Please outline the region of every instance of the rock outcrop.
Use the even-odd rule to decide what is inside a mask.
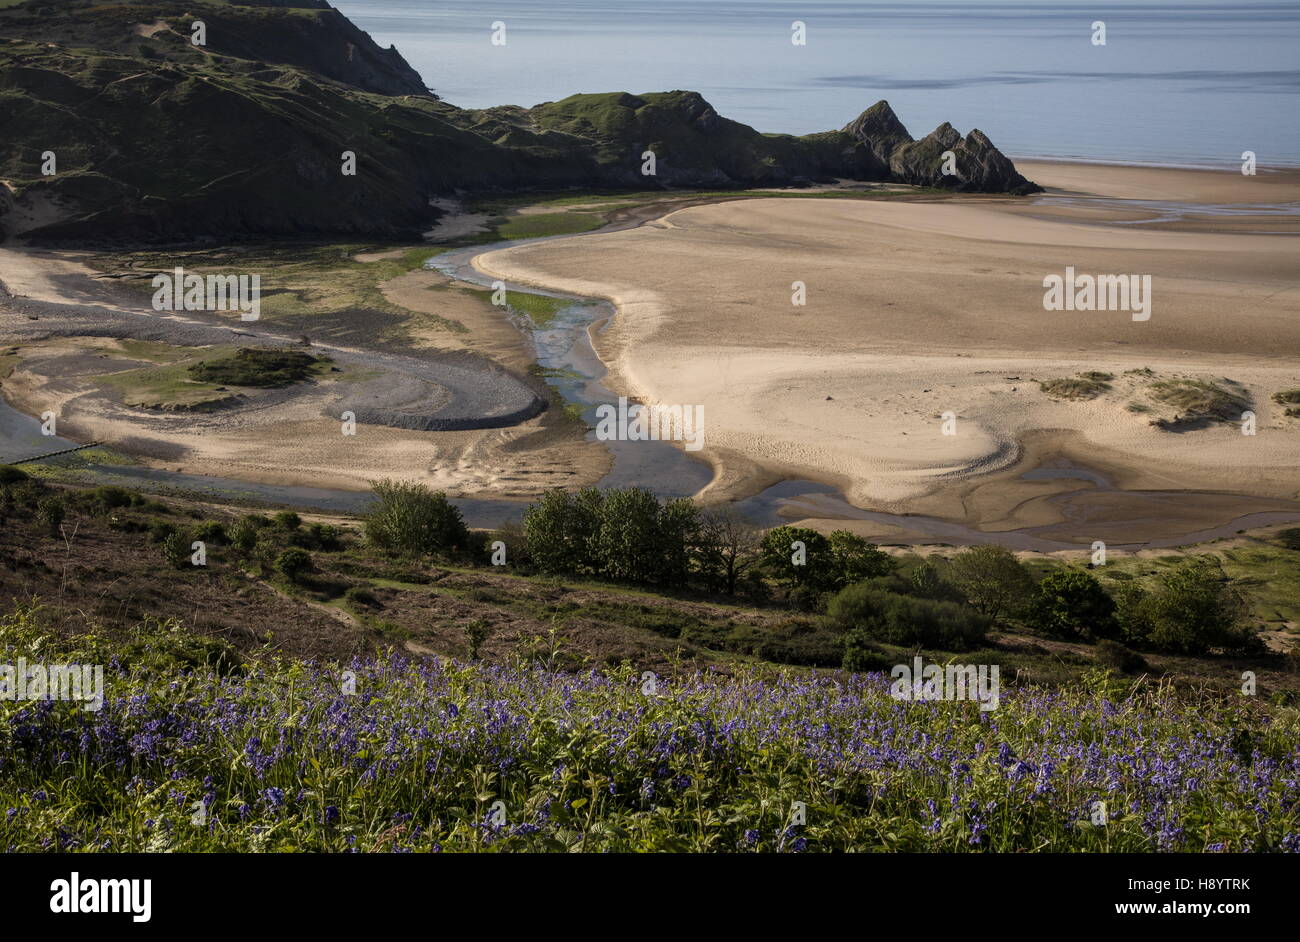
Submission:
[[[860,144],[860,150],[869,162],[884,168],[889,179],[910,184],[970,192],[1025,194],[1038,192],[1042,189],[1017,173],[1013,163],[996,148],[985,134],[976,129],[963,138],[947,121],[921,140],[913,140],[886,100],[871,107],[842,130]]]

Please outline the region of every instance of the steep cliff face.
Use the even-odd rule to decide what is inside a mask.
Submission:
[[[0,13],[0,223],[0,237],[157,242],[299,234],[345,234],[414,238],[437,217],[429,202],[436,195],[577,187],[730,187],[792,184],[841,177],[904,182],[990,192],[1023,192],[1032,187],[978,130],[963,138],[947,125],[915,142],[884,101],[874,106],[843,130],[804,136],[765,134],[721,116],[696,92],[578,95],[530,108],[502,107],[468,112],[438,100],[395,50],[384,50],[322,0],[123,0],[109,4],[88,0],[33,0]],[[940,173],[944,149],[958,156],[955,178]],[[206,46],[191,43],[195,21],[204,23]],[[645,151],[655,153],[655,174],[643,174]],[[345,151],[355,156],[355,174],[346,173]]]

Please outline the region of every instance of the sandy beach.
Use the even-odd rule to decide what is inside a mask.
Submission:
[[[705,498],[741,497],[782,475],[836,484],[857,506],[939,515],[997,529],[1038,511],[1038,523],[1061,511],[1025,502],[1067,486],[1022,481],[1028,462],[1066,458],[1103,473],[1121,490],[1206,491],[1260,498],[1259,510],[1291,506],[1300,488],[1300,419],[1287,416],[1272,394],[1300,386],[1300,244],[1282,233],[1267,205],[1300,201],[1300,176],[1026,162],[1020,168],[1049,191],[1031,199],[965,198],[916,202],[833,199],[750,199],[682,209],[641,228],[510,248],[480,257],[475,265],[491,275],[615,301],[620,313],[596,340],[613,388],[646,402],[705,406],[705,454],[720,472]],[[1068,268],[1080,273],[1151,276],[1151,317],[1135,321],[1130,311],[1045,311],[1043,280]],[[1162,413],[1151,386],[1183,378],[1237,389],[1257,417],[1254,436],[1233,422],[1168,432],[1150,423]],[[1203,213],[1163,223],[1115,224],[1116,199],[1202,204]],[[1105,391],[1086,402],[1052,398],[1038,382],[1068,378],[1087,370],[1112,375]],[[1252,204],[1260,211],[1239,210],[1219,232],[1204,222],[1223,204]],[[1206,523],[1224,516],[1213,500],[1201,498]],[[806,305],[792,304],[793,283],[806,285]],[[954,420],[955,435],[942,434],[945,413]],[[1051,446],[1026,449],[1029,438]]]

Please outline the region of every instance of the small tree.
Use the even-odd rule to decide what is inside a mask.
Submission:
[[[468,540],[469,532],[458,509],[448,501],[444,492],[433,492],[423,484],[403,482],[377,481],[371,484],[378,506],[365,517],[365,534],[372,543],[389,551],[420,555],[446,552],[464,547]]]
[[[523,529],[529,557],[541,572],[591,574],[600,570],[595,543],[600,524],[600,512],[604,498],[603,493],[592,487],[572,494],[558,489],[547,492],[526,510],[523,519]]]
[[[788,587],[807,585],[820,587],[833,583],[835,576],[835,563],[828,539],[814,529],[780,526],[768,531],[761,544],[762,563],[765,570],[774,578]],[[802,544],[802,550],[797,550],[794,544]]]
[[[1146,623],[1149,643],[1160,650],[1189,654],[1203,654],[1214,648],[1230,651],[1247,652],[1259,648],[1259,638],[1245,622],[1248,609],[1245,600],[1231,585],[1217,566],[1198,559],[1164,575],[1159,589],[1139,602]]]
[[[471,660],[478,660],[481,647],[490,635],[492,630],[490,625],[483,619],[475,619],[464,625],[463,629],[468,641],[469,656]]]
[[[1118,628],[1115,616],[1116,604],[1092,575],[1082,570],[1070,568],[1052,572],[1039,583],[1031,608],[1034,621],[1037,627],[1052,636],[1066,639],[1085,638],[1092,640],[1115,636]]]
[[[602,575],[615,580],[633,582],[653,582],[661,561],[657,538],[657,526],[660,506],[656,497],[647,490],[635,489],[608,490],[601,505],[599,524],[594,548]]]
[[[861,633],[862,640],[901,645],[920,645],[955,650],[968,649],[982,639],[988,631],[989,619],[962,605],[897,594],[865,582],[848,586],[832,598],[826,611],[830,622],[841,631]]]
[[[829,546],[834,562],[833,580],[830,587],[839,588],[860,581],[889,575],[895,568],[894,560],[874,544],[846,530],[836,530],[829,535]]]
[[[757,562],[762,540],[761,532],[730,506],[705,511],[701,517],[701,529],[697,552],[700,569],[707,580],[723,590],[729,596],[735,596],[738,580]]]
[[[1032,577],[1012,553],[1003,547],[990,545],[970,548],[954,557],[952,564],[953,576],[972,606],[990,618],[996,620],[1003,615],[1019,611],[1030,598],[1035,587]]]

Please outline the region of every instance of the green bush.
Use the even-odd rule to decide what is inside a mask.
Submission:
[[[990,618],[959,604],[896,594],[867,582],[844,588],[830,600],[827,611],[830,622],[843,631],[859,631],[869,641],[900,645],[919,645],[950,650],[966,650],[984,639],[990,626]]]
[[[468,652],[470,660],[478,660],[480,651],[482,645],[492,633],[492,628],[487,622],[481,619],[475,619],[461,627],[466,636],[468,644]]]
[[[1277,537],[1282,546],[1288,549],[1300,551],[1300,528],[1288,528],[1278,532]]]
[[[176,531],[175,525],[170,522],[161,520],[151,519],[147,523],[148,531],[148,537],[151,542],[159,543],[164,541]]]
[[[379,603],[375,595],[368,587],[362,586],[354,586],[347,589],[344,595],[345,601],[354,605],[358,605],[366,607],[379,607]]]
[[[258,535],[260,528],[251,517],[245,516],[236,522],[231,528],[228,535],[231,544],[239,551],[246,554],[252,551],[256,545]]]
[[[136,495],[122,487],[106,485],[92,489],[88,494],[89,499],[104,511],[108,511],[131,506],[137,501]]]
[[[1096,646],[1095,655],[1097,660],[1103,664],[1125,673],[1135,673],[1148,670],[1148,664],[1140,655],[1116,641],[1109,639],[1102,639]]]
[[[596,551],[596,538],[600,524],[600,509],[605,496],[594,488],[587,488],[574,493],[557,490],[548,491],[524,512],[523,531],[528,553],[540,572],[551,573],[596,574],[602,569]]]
[[[172,567],[178,569],[186,569],[192,566],[191,556],[193,551],[191,547],[192,540],[190,534],[182,530],[173,529],[162,541],[161,547],[164,559]]]
[[[894,664],[896,660],[872,643],[866,632],[860,629],[855,629],[848,632],[843,639],[843,650],[841,666],[845,670],[856,672],[869,672],[888,671]]]
[[[210,545],[222,545],[229,541],[223,524],[217,521],[204,521],[195,527],[193,531],[194,539],[200,540]]]
[[[278,527],[285,530],[295,530],[299,528],[301,524],[301,517],[296,512],[289,510],[284,510],[276,513],[273,518],[273,524]]]
[[[299,351],[272,349],[242,348],[232,355],[218,360],[198,362],[187,370],[193,378],[201,382],[230,386],[265,388],[283,387],[306,379],[315,365],[323,359]]]
[[[40,500],[37,506],[37,518],[47,529],[51,536],[59,535],[59,528],[66,516],[66,508],[64,500],[58,496],[51,496]]]
[[[1050,636],[1070,640],[1081,638],[1092,640],[1113,636],[1119,631],[1115,616],[1116,604],[1092,575],[1080,569],[1069,568],[1052,572],[1039,583],[1031,608],[1034,625]]]
[[[296,583],[307,573],[313,569],[311,555],[301,548],[292,547],[280,553],[275,559],[275,568],[287,579],[291,582]]]
[[[955,556],[952,561],[953,578],[973,608],[994,620],[1020,612],[1031,598],[1035,587],[1032,576],[1008,549],[990,545],[973,547]]]
[[[1243,597],[1229,582],[1215,563],[1205,560],[1194,560],[1162,575],[1154,590],[1148,591],[1134,584],[1124,586],[1117,595],[1119,624],[1126,639],[1133,644],[1175,654],[1202,655],[1216,650],[1235,654],[1254,654],[1263,650],[1263,642],[1246,621],[1247,606]]]
[[[801,585],[828,586],[835,582],[835,564],[829,539],[813,529],[779,525],[764,535],[760,550],[763,569],[774,579],[787,588]],[[796,543],[803,544],[801,552],[794,547]]]
[[[0,465],[0,486],[15,484],[29,479],[27,473],[17,466],[11,465]]]
[[[695,504],[686,498],[662,502],[649,491],[638,488],[599,490],[589,488],[574,493],[552,490],[524,513],[523,535],[529,560],[541,572],[599,576],[616,581],[673,587],[685,585],[690,575],[694,554],[701,532],[701,520]]]
[[[378,481],[371,484],[378,506],[365,517],[365,536],[375,545],[391,552],[416,555],[426,555],[450,552],[465,547],[469,537],[469,532],[458,509],[448,501],[444,492],[434,492],[424,485],[417,483]]]

